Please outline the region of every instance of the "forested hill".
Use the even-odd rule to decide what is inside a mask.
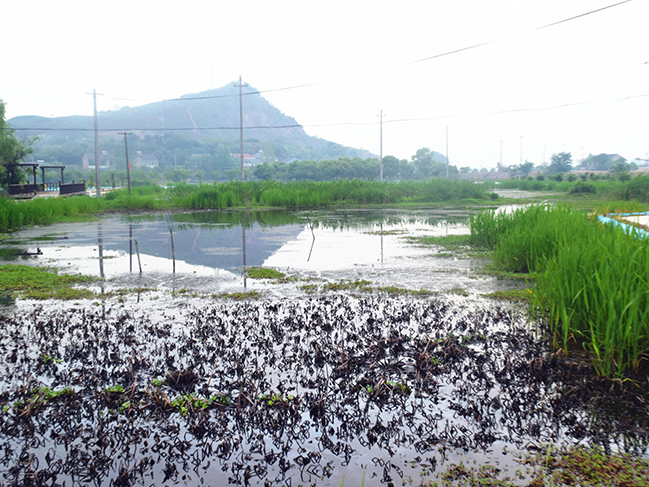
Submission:
[[[239,89],[233,82],[223,87],[199,93],[184,95],[177,99],[157,102],[137,107],[124,107],[116,110],[98,112],[98,125],[102,137],[117,137],[117,132],[130,131],[142,137],[146,135],[159,136],[163,134],[172,133],[182,138],[200,141],[214,140],[238,142],[240,135]],[[307,134],[295,119],[284,114],[261,96],[254,87],[245,87],[242,91],[244,138],[249,140],[268,141],[287,148],[285,152],[291,155],[298,149],[303,148],[324,157],[353,156],[366,157],[371,155],[365,151],[345,147]],[[62,145],[68,142],[79,142],[92,139],[93,115],[83,116],[75,116],[51,118],[36,116],[18,116],[7,121],[16,129],[32,129],[28,131],[21,130],[19,134],[30,137],[37,136],[47,145]],[[330,147],[335,153],[329,154]]]

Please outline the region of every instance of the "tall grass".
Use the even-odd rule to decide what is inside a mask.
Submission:
[[[0,198],[0,232],[5,232],[17,229],[23,226],[49,224],[63,216],[67,217],[79,215],[92,214],[101,210],[101,204],[96,199],[85,196],[78,196],[73,198],[40,198],[29,201],[16,201],[5,198]]]
[[[484,188],[471,182],[451,180],[433,180],[422,182],[385,183],[374,181],[350,180],[341,180],[328,182],[298,181],[289,182],[271,181],[236,182],[200,185],[200,186],[179,185],[169,190],[172,206],[190,208],[223,208],[241,206],[257,206],[295,208],[353,205],[378,205],[411,202],[417,203],[456,202],[465,199],[487,199]]]
[[[63,216],[91,214],[107,210],[156,210],[170,208],[205,209],[220,209],[238,207],[311,208],[334,206],[380,205],[407,203],[459,202],[463,200],[487,200],[486,186],[466,181],[432,179],[428,181],[392,183],[374,181],[342,180],[329,182],[297,181],[290,182],[268,181],[235,182],[197,185],[181,184],[167,190],[154,186],[133,186],[131,196],[126,189],[113,190],[99,200],[85,196],[39,199],[18,202],[6,199],[0,199],[0,232],[6,232],[26,225],[51,223]]]
[[[649,352],[649,240],[626,235],[622,229],[602,224],[583,213],[563,207],[534,206],[507,214],[483,211],[471,219],[471,238],[474,243],[492,247],[496,266],[514,272],[534,272],[537,279],[533,294],[533,305],[547,314],[555,340],[567,351],[575,344],[580,344],[593,354],[595,366],[600,374],[607,376],[621,376],[630,369],[638,369]]]

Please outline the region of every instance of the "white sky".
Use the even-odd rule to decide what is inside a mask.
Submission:
[[[242,78],[260,91],[314,83],[322,84],[262,94],[273,105],[302,124],[308,134],[378,154],[380,149],[379,111],[383,109],[383,154],[409,159],[422,146],[445,153],[448,126],[449,158],[453,165],[492,168],[500,159],[501,144],[503,165],[519,164],[522,157],[538,164],[555,152],[570,151],[575,161],[590,153],[618,153],[629,159],[649,155],[649,0],[635,0],[541,30],[542,26],[614,4],[622,0],[346,0],[312,1],[255,0],[207,1],[127,0],[99,1],[35,0],[8,2],[3,8],[0,66],[0,96],[6,103],[7,119],[20,115],[60,116],[92,113],[92,97],[85,93],[97,89],[99,111],[121,106],[136,106],[222,86]],[[418,60],[496,39],[488,45],[413,64]]]

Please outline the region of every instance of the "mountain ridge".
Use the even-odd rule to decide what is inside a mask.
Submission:
[[[239,88],[230,83],[220,88],[183,95],[178,98],[155,102],[135,107],[122,107],[116,110],[98,112],[98,129],[102,136],[116,136],[118,132],[130,131],[142,138],[148,135],[158,135],[175,132],[183,137],[200,141],[211,139],[239,140],[240,130]],[[252,86],[242,88],[242,95],[244,139],[255,139],[259,141],[268,141],[296,148],[311,148],[320,152],[332,143],[340,153],[342,147],[353,156],[364,157],[372,156],[368,151],[347,147],[307,134],[299,123],[292,117],[286,115],[268,101]],[[89,132],[94,130],[93,116],[77,115],[61,117],[45,117],[30,115],[14,117],[8,121],[14,129],[20,130],[22,135],[29,137],[37,136],[46,141],[87,138]]]

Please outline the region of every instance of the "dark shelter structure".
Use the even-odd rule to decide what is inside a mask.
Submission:
[[[85,194],[85,182],[76,183],[74,182],[66,184],[64,180],[64,172],[65,166],[48,166],[44,165],[42,166],[38,163],[22,163],[18,164],[6,164],[9,175],[8,180],[11,181],[13,174],[14,168],[31,168],[33,176],[33,183],[13,184],[8,184],[8,194],[15,198],[33,198],[38,192],[51,191],[59,191],[59,195],[70,195]],[[60,169],[61,173],[61,178],[59,182],[55,183],[45,183],[45,169]],[[40,167],[42,174],[42,183],[37,183],[36,169]]]

